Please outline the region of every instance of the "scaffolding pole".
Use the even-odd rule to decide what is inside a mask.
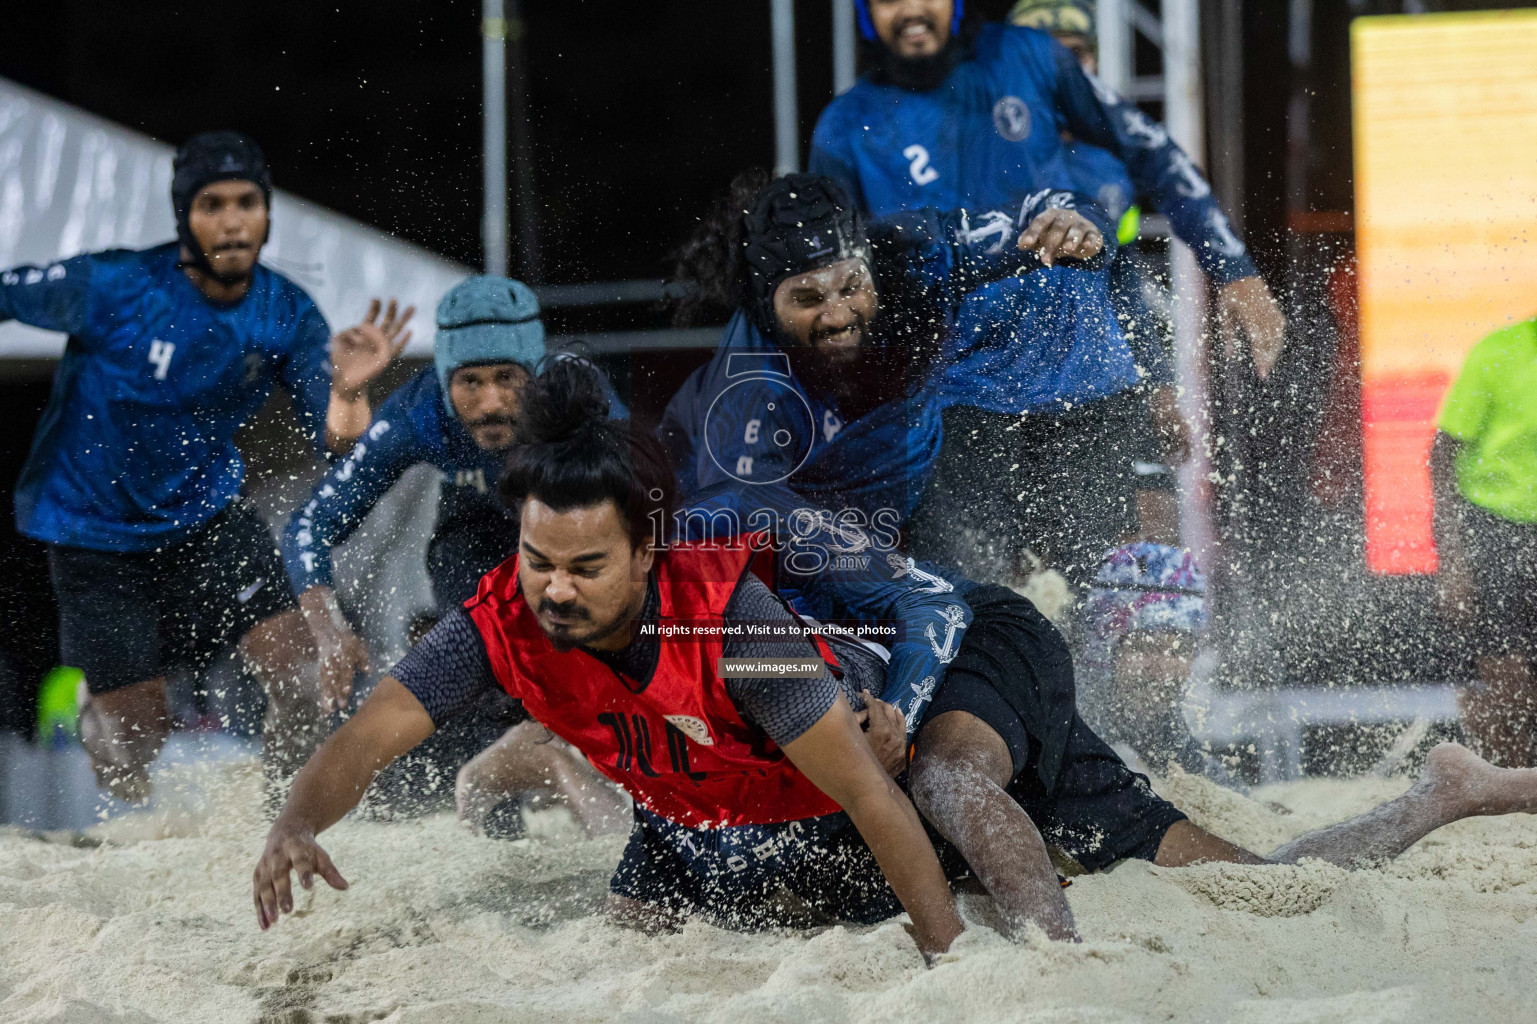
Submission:
[[[1192,454],[1180,471],[1181,526],[1185,541],[1209,570],[1214,566],[1216,536],[1213,519],[1210,392],[1206,335],[1207,301],[1206,280],[1189,246],[1171,238],[1174,346],[1180,410],[1193,430]],[[1162,9],[1165,120],[1171,136],[1199,166],[1205,163],[1204,117],[1199,42],[1199,0],[1163,0]]]
[[[483,86],[483,206],[481,229],[485,272],[495,276],[506,276],[508,267],[506,98],[506,22],[502,0],[484,0],[482,26]]]
[[[775,137],[775,175],[794,173],[799,170],[797,80],[794,32],[794,0],[771,0],[771,10]]]
[[[833,90],[835,95],[841,95],[856,83],[856,22],[854,0],[831,0],[833,31]]]

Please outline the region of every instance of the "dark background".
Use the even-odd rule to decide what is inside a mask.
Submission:
[[[459,0],[288,1],[212,6],[169,0],[60,0],[46,5],[9,5],[0,37],[0,74],[173,144],[208,128],[230,126],[251,133],[265,147],[280,186],[456,260],[479,264],[480,106],[479,3]],[[524,4],[529,109],[543,276],[546,284],[659,276],[666,270],[665,255],[737,170],[773,162],[768,0],[676,0],[647,4],[609,0],[534,0]],[[1244,223],[1273,241],[1284,226],[1285,117],[1289,82],[1286,0],[1250,0],[1245,4]],[[1317,209],[1348,210],[1350,192],[1347,22],[1352,13],[1401,9],[1397,3],[1315,3],[1314,156]],[[800,0],[796,6],[803,140],[831,94],[830,3]],[[1000,18],[1008,0],[972,0],[975,15]]]

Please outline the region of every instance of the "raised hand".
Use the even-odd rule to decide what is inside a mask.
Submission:
[[[1103,236],[1093,223],[1077,211],[1066,209],[1049,209],[1034,218],[1018,239],[1017,246],[1020,250],[1037,252],[1044,266],[1051,267],[1061,258],[1090,259],[1099,254],[1104,246]]]
[[[380,320],[382,300],[375,298],[370,301],[366,317],[359,323],[337,334],[333,339],[331,353],[333,391],[349,401],[357,399],[369,383],[374,380],[402,351],[413,335],[405,327],[415,312],[413,305],[400,312],[395,299],[390,299]]]

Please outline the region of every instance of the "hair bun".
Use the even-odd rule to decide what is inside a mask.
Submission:
[[[609,406],[598,371],[584,359],[565,355],[548,360],[539,375],[528,384],[523,393],[518,419],[519,441],[524,444],[545,444],[558,442],[590,430],[607,419]]]

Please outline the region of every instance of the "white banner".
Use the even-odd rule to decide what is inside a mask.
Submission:
[[[0,78],[0,269],[27,263],[46,263],[85,252],[109,248],[145,248],[174,238],[175,230],[169,194],[173,148]],[[274,195],[272,236],[262,255],[262,262],[290,278],[312,295],[335,331],[361,319],[372,296],[393,296],[418,308],[408,355],[430,357],[433,334],[433,312],[442,294],[471,270],[280,190]],[[0,322],[0,357],[57,357],[63,350],[63,335]],[[281,165],[273,173],[281,181]]]

